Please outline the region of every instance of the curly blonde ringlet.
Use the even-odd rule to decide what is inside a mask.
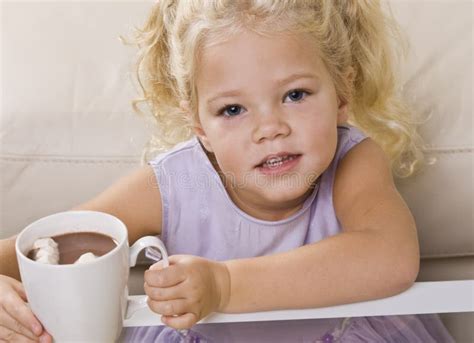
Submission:
[[[153,7],[145,25],[135,33],[135,43],[139,48],[136,73],[138,81],[143,92],[143,97],[132,102],[134,109],[140,114],[139,103],[147,103],[150,107],[152,116],[156,126],[156,131],[145,150],[144,161],[193,136],[193,121],[197,119],[197,91],[194,80],[198,70],[199,56],[203,50],[245,30],[268,36],[282,34],[307,35],[309,44],[314,44],[333,79],[338,97],[341,101],[349,103],[349,123],[358,127],[380,144],[391,160],[393,172],[400,177],[412,175],[423,164],[422,140],[416,130],[417,126],[412,111],[402,97],[398,86],[396,61],[401,60],[405,55],[407,45],[387,5],[384,9],[378,0],[185,0],[159,0]],[[195,117],[191,119],[179,105],[183,100],[188,102]]]

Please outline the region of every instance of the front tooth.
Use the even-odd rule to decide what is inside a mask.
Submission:
[[[277,159],[275,160],[266,162],[264,165],[268,167],[273,168],[277,167],[283,164],[284,163],[282,159]]]
[[[274,163],[279,162],[284,159],[282,157],[279,157],[275,158],[271,158],[269,161],[268,159],[266,163]]]

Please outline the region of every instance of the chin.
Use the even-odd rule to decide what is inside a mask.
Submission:
[[[283,206],[286,202],[289,205],[298,202],[303,202],[311,193],[307,194],[309,191],[308,187],[293,187],[286,185],[276,186],[272,188],[267,188],[262,192],[263,197],[267,199],[269,203],[281,203]]]

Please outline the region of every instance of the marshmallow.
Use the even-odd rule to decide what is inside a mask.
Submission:
[[[73,263],[76,264],[82,264],[91,262],[98,258],[99,257],[90,252],[83,254]]]
[[[58,263],[58,259],[50,255],[43,255],[45,256],[36,257],[35,261],[41,263],[46,264],[50,264],[57,265]]]
[[[35,241],[32,248],[36,250],[33,255],[35,261],[46,264],[59,264],[59,254],[58,245],[53,239],[49,238],[40,238]]]
[[[53,239],[48,237],[49,238],[40,238],[36,240],[35,241],[33,244],[33,249],[41,248],[46,247],[50,247],[57,248],[58,246],[58,245]]]

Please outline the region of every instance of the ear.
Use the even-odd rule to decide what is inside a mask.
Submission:
[[[340,100],[337,102],[339,103],[338,107],[337,118],[337,124],[339,125],[344,124],[347,122],[348,118],[348,109],[349,105],[348,101],[344,101]]]
[[[339,98],[338,102],[337,125],[343,124],[347,122],[349,116],[348,113],[349,109],[350,99],[348,99],[344,100]],[[354,69],[350,66],[345,74],[345,82],[346,82],[349,89],[352,89],[355,75]]]
[[[179,104],[181,110],[185,113],[189,120],[192,124],[192,128],[195,134],[201,142],[208,152],[213,152],[212,148],[210,144],[207,136],[199,120],[199,119],[193,112],[188,101],[182,100]]]

